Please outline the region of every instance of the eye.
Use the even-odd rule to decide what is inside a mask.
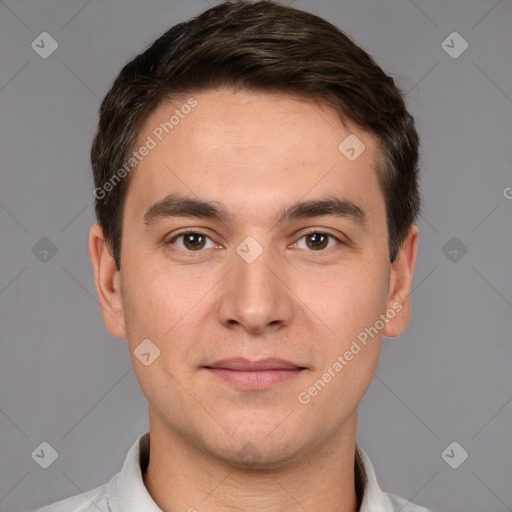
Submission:
[[[331,248],[333,245],[329,246],[329,239],[334,240],[340,244],[344,243],[340,239],[328,233],[317,231],[307,233],[307,234],[300,238],[298,242],[292,245],[292,248],[296,246],[301,249],[311,249],[315,251],[321,251],[327,248]],[[306,239],[305,247],[299,245],[302,239]]]
[[[179,239],[183,238],[182,246],[176,245],[181,249],[192,252],[198,252],[206,248],[216,247],[212,240],[208,236],[203,233],[195,231],[190,230],[186,230],[181,232],[177,234],[171,239],[166,243],[173,245]],[[207,243],[208,239],[212,245],[210,247],[206,247]]]
[[[189,229],[178,233],[169,240],[166,244],[174,245],[183,250],[190,252],[199,252],[204,249],[217,247],[210,237],[201,232]],[[294,244],[289,247],[296,247],[300,249],[308,249],[319,252],[332,247],[337,244],[344,244],[341,240],[333,235],[325,232],[318,231],[314,231],[304,235]],[[175,242],[183,238],[181,245]],[[307,239],[304,245],[302,242],[303,239]],[[335,242],[330,244],[330,240]],[[208,247],[208,240],[210,244]]]

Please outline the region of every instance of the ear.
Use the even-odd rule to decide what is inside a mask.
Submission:
[[[388,337],[396,337],[403,333],[409,324],[411,314],[410,309],[410,297],[412,280],[417,258],[417,248],[419,236],[419,230],[416,225],[412,225],[409,230],[407,235],[403,242],[395,260],[391,266],[391,270],[388,301],[388,311],[392,310],[396,312],[395,316],[386,324],[384,331],[384,335]]]
[[[99,224],[94,224],[90,230],[89,239],[89,253],[94,272],[95,282],[104,321],[106,327],[109,333],[114,336],[121,339],[125,339],[126,335],[124,311],[121,294],[121,285],[120,272],[116,268],[114,259],[110,253],[109,249],[103,234],[103,231]]]

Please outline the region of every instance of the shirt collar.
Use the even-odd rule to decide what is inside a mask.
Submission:
[[[368,456],[362,448],[356,442],[356,460],[355,464],[356,486],[357,486],[358,463],[360,467],[361,476],[360,483],[363,487],[363,498],[359,512],[394,512],[395,508],[392,504],[387,493],[384,493],[379,486],[373,466]]]
[[[108,503],[111,512],[162,512],[152,498],[145,486],[142,475],[148,466],[149,458],[149,431],[139,436],[128,452],[121,471],[111,479],[108,485]],[[359,512],[393,512],[394,508],[389,500],[388,495],[381,490],[378,484],[372,464],[369,458],[362,448],[356,442],[355,472],[356,490],[359,499],[362,495],[362,500]]]

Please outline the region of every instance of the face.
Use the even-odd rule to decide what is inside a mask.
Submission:
[[[112,335],[127,339],[135,375],[150,405],[151,421],[220,459],[241,463],[251,458],[269,466],[281,463],[355,429],[357,407],[368,388],[377,366],[383,335],[396,336],[404,330],[409,320],[408,296],[416,257],[417,229],[414,225],[393,266],[389,262],[385,204],[374,166],[377,155],[375,136],[351,125],[346,129],[333,108],[284,95],[220,90],[191,95],[198,103],[187,109],[186,102],[161,105],[144,124],[137,147],[152,146],[135,170],[125,203],[120,274],[116,271],[97,225],[91,231],[91,253],[105,322]],[[181,113],[166,132],[162,127],[178,109]],[[364,144],[364,150],[354,144],[354,136]],[[338,146],[351,134],[351,144]]]

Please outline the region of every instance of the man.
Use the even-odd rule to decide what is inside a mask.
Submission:
[[[91,151],[98,223],[91,228],[89,249],[104,320],[109,333],[128,342],[134,373],[149,404],[150,431],[137,438],[122,469],[109,483],[39,511],[108,511],[198,511],[419,512],[428,510],[380,490],[369,458],[356,443],[357,410],[377,368],[383,336],[399,336],[410,322],[410,293],[417,252],[418,229],[414,222],[420,207],[417,176],[419,138],[398,88],[373,59],[333,25],[311,14],[269,1],[220,3],[186,23],[177,24],[124,67],[102,103],[98,129]]]

